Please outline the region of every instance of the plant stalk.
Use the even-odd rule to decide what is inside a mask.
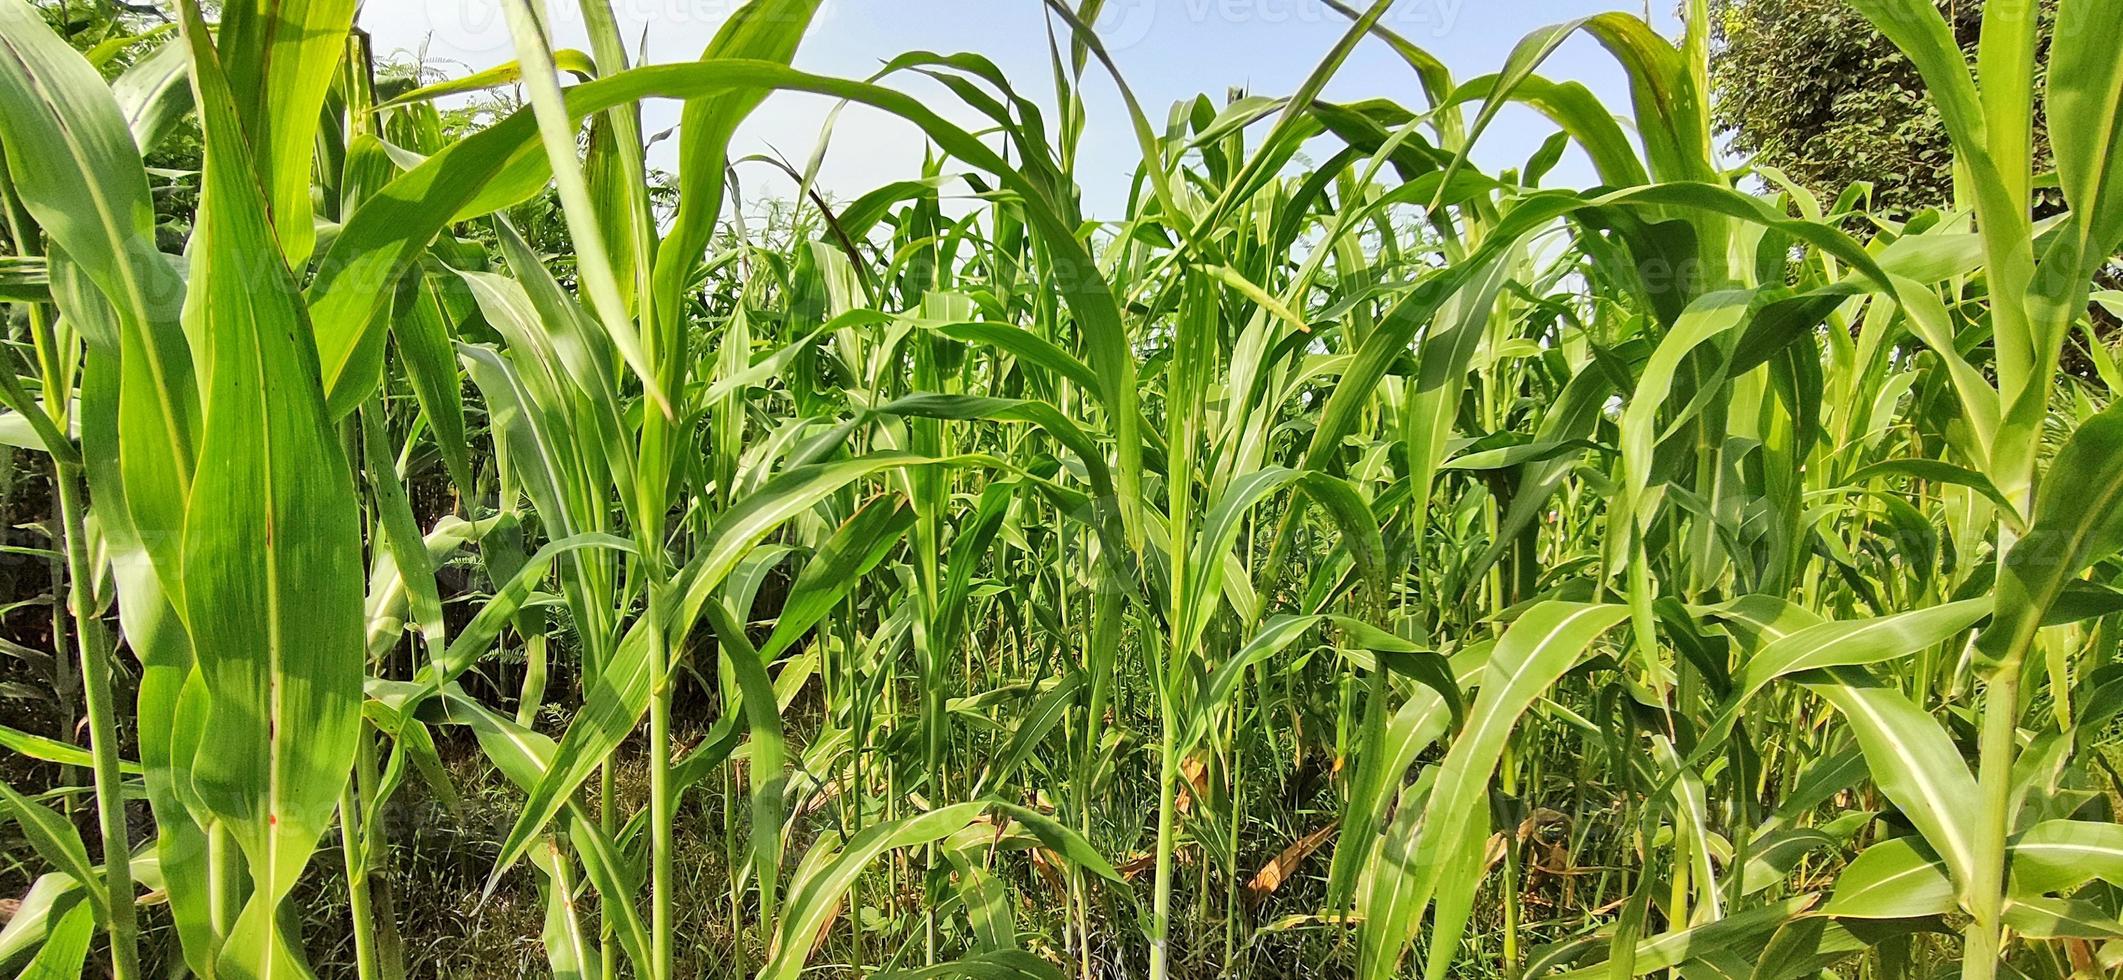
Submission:
[[[111,945],[112,974],[115,980],[134,980],[140,976],[134,882],[130,868],[131,850],[127,834],[112,677],[115,652],[96,614],[93,601],[93,577],[85,540],[80,467],[63,463],[55,465],[55,485],[61,513],[68,574],[68,599],[74,625],[89,726],[98,822],[104,857],[104,887],[110,910],[108,929]]]
[[[2020,669],[2018,657],[2002,666],[1987,686],[1979,744],[1978,785],[1980,795],[1974,875],[1966,901],[1971,920],[1964,931],[1963,980],[1993,980],[2005,948],[2003,913],[2007,837],[2010,831],[2011,782],[2016,752]]]

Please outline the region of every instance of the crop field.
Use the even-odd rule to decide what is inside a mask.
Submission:
[[[1908,205],[1906,168],[1823,190],[1732,144],[1721,76],[1758,43],[1725,18],[1795,0],[1704,0],[1536,26],[1480,75],[1457,72],[1386,16],[1393,0],[1323,0],[1336,37],[1293,87],[1147,104],[1106,47],[1103,0],[1012,0],[1046,23],[1044,72],[1007,71],[982,53],[907,52],[857,78],[794,68],[821,0],[749,0],[721,22],[697,59],[648,63],[606,0],[564,11],[588,45],[558,45],[547,0],[493,0],[509,44],[492,62],[442,74],[379,58],[351,0],[0,1],[0,960],[0,977],[1001,979],[1658,978],[2059,980],[2123,975],[2123,369],[2123,4],[2112,0],[1815,0],[1915,80],[1900,90],[1938,138],[1939,201]],[[791,91],[898,118],[926,141],[922,175],[843,195],[819,187],[818,159],[752,157],[734,137],[771,95]],[[1095,106],[1132,161],[1120,214],[1086,211],[1085,135]],[[1325,94],[1357,51],[1394,58],[1400,96],[1339,102]],[[1618,101],[1552,72],[1558,51],[1592,51],[1625,82]],[[1501,167],[1483,141],[1532,125],[1535,154]],[[797,190],[770,202],[744,196],[764,168]]]

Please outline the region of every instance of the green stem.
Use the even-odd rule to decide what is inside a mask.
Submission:
[[[727,923],[731,944],[732,976],[743,976],[746,972],[746,951],[742,909],[743,904],[740,868],[742,861],[736,834],[736,807],[739,801],[738,788],[733,763],[721,766],[722,778],[722,828],[727,884]]]
[[[1235,857],[1239,852],[1244,806],[1244,752],[1239,740],[1240,722],[1245,710],[1245,685],[1241,684],[1235,693],[1233,705],[1226,724],[1226,737],[1230,747],[1230,816],[1226,841],[1227,852]],[[1227,972],[1236,972],[1237,932],[1239,927],[1238,874],[1226,875],[1224,946],[1223,966]]]
[[[652,980],[668,980],[673,974],[673,823],[675,818],[670,759],[671,674],[667,640],[659,626],[663,620],[662,587],[651,584],[649,594],[650,632],[658,648],[652,655],[657,666],[657,681],[650,700],[649,767],[651,818],[651,956],[650,973]]]
[[[1973,880],[1969,883],[1968,910],[1972,919],[1964,931],[1963,980],[1992,980],[2006,945],[2002,917],[2012,772],[2016,750],[2020,672],[2018,657],[2003,665],[1987,686],[1979,748],[1979,780],[1980,806]]]
[[[599,821],[601,830],[609,836],[615,834],[617,829],[615,790],[613,764],[609,759],[599,769]],[[616,928],[611,916],[600,915],[599,939],[600,973],[602,980],[616,980],[618,963]]]
[[[66,596],[74,622],[74,641],[81,654],[81,690],[89,708],[89,752],[96,767],[96,822],[104,840],[104,895],[110,899],[110,977],[129,980],[140,977],[140,926],[134,917],[134,881],[132,877],[132,844],[125,839],[125,788],[119,772],[119,726],[117,722],[117,698],[110,693],[110,662],[115,654],[90,598],[96,576],[89,569],[89,551],[81,517],[81,468],[63,464],[55,468],[60,521],[66,530]]]
[[[1150,941],[1149,980],[1164,980],[1167,974],[1168,943],[1170,932],[1170,905],[1174,846],[1175,794],[1179,759],[1171,749],[1175,735],[1170,722],[1165,722],[1165,746],[1161,750],[1153,910]],[[1160,713],[1169,717],[1169,711]]]
[[[373,926],[374,921],[359,806],[353,783],[351,779],[340,789],[339,804],[342,855],[347,881],[347,893],[354,940],[357,977],[361,980],[378,980],[381,976]]]
[[[1501,959],[1504,977],[1508,980],[1517,980],[1521,976],[1520,853],[1522,846],[1517,826],[1507,823],[1503,828],[1505,846],[1501,883],[1503,914]],[[1519,794],[1518,764],[1516,739],[1507,740],[1500,768],[1503,795],[1515,802]],[[1519,812],[1514,806],[1511,817],[1518,820]]]
[[[380,836],[383,830],[376,822],[365,820],[362,827],[363,863],[368,873],[366,881],[381,980],[403,980],[407,977],[403,940],[397,929],[394,901],[386,863],[384,875],[376,874],[377,864],[370,858],[378,854],[388,857],[387,843]],[[369,801],[370,813],[379,812],[376,802],[383,791],[378,766],[376,739],[365,737],[359,741],[353,781],[358,799]]]
[[[92,605],[93,578],[85,539],[79,467],[62,464],[55,467],[55,480],[61,515],[68,572],[68,599],[74,623],[90,734],[97,813],[104,858],[104,888],[109,901],[112,974],[116,980],[132,980],[141,976],[138,953],[138,933],[120,766],[112,675],[113,648]]]
[[[538,711],[542,704],[549,679],[548,654],[545,635],[541,632],[524,632],[525,673],[520,689],[516,723],[527,728],[534,725]],[[531,619],[527,616],[520,620],[528,625]]]

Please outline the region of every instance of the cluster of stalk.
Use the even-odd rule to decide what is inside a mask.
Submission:
[[[0,967],[32,976],[310,977],[321,935],[350,934],[360,980],[413,976],[396,917],[389,815],[402,794],[450,795],[445,755],[476,751],[521,801],[485,887],[535,879],[554,977],[799,976],[1596,976],[2094,976],[2123,964],[2123,850],[2110,724],[2122,709],[2123,416],[2107,324],[2123,300],[2091,285],[2123,243],[2123,4],[2061,0],[2045,51],[2033,0],[1989,0],[1973,67],[1929,0],[1850,0],[1918,65],[1955,148],[1957,202],[1922,215],[1873,214],[1862,186],[1834,201],[1720,157],[1708,120],[1706,5],[1690,1],[1678,41],[1618,12],[1534,31],[1493,74],[1460,81],[1369,3],[1296,90],[1143,108],[1098,40],[1099,3],[1048,0],[1053,75],[1035,88],[976,54],[907,53],[862,82],[790,68],[817,0],[751,0],[692,63],[633,66],[607,0],[581,0],[590,51],[553,49],[543,0],[501,0],[516,59],[462,79],[380,82],[352,0],[178,2],[171,25],[80,53],[23,0],[0,0],[0,181],[8,335],[0,432],[49,470],[65,608],[53,608],[70,730],[0,730],[53,784],[5,788],[4,812],[45,873],[0,934]],[[746,228],[731,134],[775,91],[819,94],[908,120],[933,146],[924,175],[839,202],[812,191],[823,138],[783,229]],[[1086,90],[1117,87],[1140,158],[1125,215],[1090,221],[1077,190]],[[1484,173],[1468,156],[1509,105],[1532,107],[1557,133],[1524,165]],[[1578,34],[1620,61],[1633,99],[1620,108],[1540,69]],[[1406,97],[1339,105],[1320,93],[1361,45],[1406,63]],[[653,196],[647,99],[682,100],[670,197]],[[182,254],[159,250],[152,196],[177,181],[200,191]],[[437,101],[511,86],[522,105],[472,128],[448,125]],[[142,155],[189,124],[205,146],[198,173],[149,171]],[[318,923],[296,895],[331,856],[346,920]],[[679,867],[686,812],[722,828],[718,867]],[[508,216],[557,206],[567,253],[541,253]],[[717,930],[681,929],[703,875],[716,881]],[[1544,186],[1564,153],[1589,159],[1597,187]],[[2057,171],[2032,170],[2038,77]],[[699,728],[673,714],[682,689],[712,704]],[[628,758],[647,768],[646,800],[619,792]],[[959,102],[949,113],[909,93],[917,79]]]

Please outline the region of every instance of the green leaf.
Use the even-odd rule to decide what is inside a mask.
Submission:
[[[1059,980],[1066,975],[1058,968],[1030,952],[1012,949],[977,953],[954,961],[927,967],[892,971],[877,974],[878,980],[945,980],[949,978],[965,978],[969,980]]]
[[[22,833],[39,856],[80,883],[96,906],[99,917],[106,915],[110,897],[105,894],[103,877],[90,862],[85,845],[75,827],[60,814],[23,796],[4,781],[0,781],[0,803],[4,803]]]
[[[1896,689],[1882,685],[1854,668],[1831,668],[1800,679],[1800,683],[1835,706],[1853,730],[1879,789],[1903,811],[1963,886],[1974,879],[1976,847],[1975,814],[1969,802],[1980,798],[1975,779],[1941,725]]]
[[[217,37],[236,117],[253,150],[257,179],[273,221],[273,232],[290,265],[299,266],[308,259],[315,243],[311,200],[311,171],[320,114],[334,75],[345,53],[358,0],[240,0],[221,5]]]
[[[8,726],[0,725],[0,746],[27,758],[60,765],[87,768],[93,765],[92,755],[88,750],[75,745],[21,731]],[[138,763],[121,759],[121,772],[130,775],[138,775],[141,771]]]
[[[592,881],[604,899],[601,909],[622,947],[638,967],[649,962],[649,934],[633,903],[637,885],[623,869],[621,852],[576,801],[570,800],[567,804],[567,832]],[[443,691],[442,700],[447,719],[471,727],[482,751],[510,781],[527,790],[539,784],[555,750],[552,740],[495,714],[453,687]],[[531,849],[533,863],[547,860],[539,855],[552,845],[547,839]],[[551,869],[541,863],[541,869],[551,875]]]
[[[2020,519],[2016,508],[1988,477],[1978,472],[1940,460],[1924,459],[1893,459],[1868,465],[1852,473],[1843,483],[1847,486],[1858,486],[1883,476],[1906,476],[1934,483],[1962,486],[1975,491],[1995,504],[2015,521]]]
[[[2018,934],[2035,940],[2051,940],[2067,938],[2114,941],[2123,938],[2123,923],[2119,923],[2113,914],[2095,902],[2040,898],[2026,898],[2009,901],[2004,911],[2003,921]]]
[[[694,558],[679,574],[672,588],[678,597],[667,621],[655,624],[638,619],[621,640],[612,660],[593,682],[582,709],[568,725],[546,776],[539,782],[502,847],[488,885],[489,889],[524,853],[567,798],[643,718],[652,681],[649,629],[665,630],[679,642],[699,620],[714,593],[747,552],[782,523],[812,508],[826,497],[858,479],[898,467],[937,464],[941,461],[906,453],[877,453],[852,459],[800,467],[776,477],[718,519],[698,543]]]
[[[1359,757],[1354,791],[1344,808],[1343,827],[1338,834],[1329,874],[1328,905],[1346,909],[1363,874],[1372,867],[1379,849],[1386,842],[1376,833],[1416,756],[1445,734],[1450,724],[1464,724],[1464,718],[1441,693],[1428,686],[1414,690],[1388,720],[1382,737],[1366,757]],[[1469,687],[1486,672],[1494,641],[1475,644],[1454,656],[1451,667],[1458,687]],[[1400,819],[1414,819],[1421,807],[1411,807]]]
[[[460,495],[471,497],[476,495],[462,396],[462,382],[438,292],[439,287],[434,279],[423,275],[412,284],[391,332],[410,384],[426,418],[428,430]]]
[[[489,68],[411,89],[377,105],[379,111],[419,102],[430,101],[446,97],[497,88],[517,83],[522,78],[522,69],[518,62],[511,60]],[[585,80],[595,77],[596,67],[590,56],[577,49],[556,49],[551,52],[553,66]]]
[[[1746,660],[1735,680],[1735,690],[1705,730],[1702,742],[1691,756],[1692,764],[1698,765],[1724,747],[1725,738],[1748,703],[1774,680],[1807,670],[1871,665],[1905,657],[1958,636],[1990,612],[1990,598],[1968,599],[1871,619],[1821,622],[1778,635]]]
[[[202,379],[201,466],[186,508],[183,548],[184,600],[206,702],[190,779],[202,806],[231,830],[250,867],[253,889],[220,954],[220,968],[237,977],[271,977],[300,968],[300,939],[284,934],[276,915],[330,821],[355,755],[363,670],[361,542],[351,476],[326,413],[308,322],[291,274],[282,263],[220,60],[194,5],[186,5],[183,36],[192,49],[192,76],[206,140],[204,197],[197,220],[186,319],[194,336],[213,338],[199,353]]]
[[[821,930],[855,880],[876,858],[891,850],[914,846],[949,837],[972,823],[988,805],[979,801],[961,803],[867,827],[824,860],[805,859],[804,867],[790,883],[789,901],[777,928],[767,961],[757,975],[758,980],[792,980],[799,976]]]
[[[124,379],[116,389],[119,468],[129,489],[123,498],[168,590],[179,593],[178,544],[192,472],[199,410],[191,359],[178,321],[187,288],[168,258],[155,248],[155,219],[145,170],[123,115],[96,71],[46,27],[38,13],[19,0],[0,0],[0,134],[15,192],[50,240],[54,299],[94,349],[120,355]],[[113,333],[92,328],[111,320],[118,326]]]
[[[89,904],[75,904],[59,914],[58,921],[50,927],[43,944],[19,976],[17,980],[77,980],[84,975],[86,957],[95,932],[95,916]]]
[[[1599,636],[1628,617],[1624,605],[1542,602],[1523,613],[1497,643],[1466,723],[1441,764],[1415,839],[1396,835],[1383,842],[1371,884],[1359,907],[1366,917],[1361,932],[1363,978],[1390,976],[1419,927],[1425,907],[1435,895],[1438,913],[1431,930],[1430,970],[1434,973],[1451,959],[1481,877],[1481,852],[1487,836],[1487,789],[1507,740],[1520,715],[1570,668]]]
[[[2114,884],[2123,884],[2123,824],[2072,820],[2048,820],[2034,826],[2012,843],[2010,850],[2014,893],[2019,896],[2066,893],[2095,878]]]
[[[2086,277],[2112,256],[2123,233],[2123,169],[2115,163],[2123,154],[2123,71],[2109,49],[2111,40],[2123,31],[2123,9],[2100,0],[2060,0],[2053,28],[2045,104],[2049,132],[2069,134],[2052,145],[2058,180],[2072,216],[2066,233],[2075,239],[2071,254],[2079,266],[2057,271],[2077,288],[2084,288]]]
[[[54,933],[73,928],[69,914],[78,909],[88,914],[91,925],[80,941],[84,951],[76,960],[85,958],[86,947],[93,936],[93,910],[85,899],[87,892],[71,874],[55,872],[36,877],[22,897],[13,915],[0,930],[0,969],[16,968],[46,949],[54,949],[53,959],[61,959],[72,941],[64,938],[53,944]],[[80,975],[78,963],[73,976]]]
[[[555,980],[579,980],[590,975],[599,958],[594,939],[585,932],[573,890],[572,875],[568,860],[560,851],[556,840],[549,838],[532,850],[531,861],[545,873],[547,881],[544,886],[546,905],[542,936]]]
[[[111,84],[111,92],[124,114],[135,143],[144,153],[153,151],[192,107],[191,92],[188,84],[189,58],[186,45],[179,43],[162,43],[150,54],[138,60]]]
[[[1582,980],[1619,975],[1634,977],[1677,966],[1685,976],[1687,966],[1734,954],[1749,963],[1775,931],[1804,914],[1819,898],[1811,894],[1792,897],[1770,905],[1735,913],[1717,921],[1667,933],[1637,942],[1627,970],[1611,970],[1607,964],[1553,974],[1555,980]]]
[[[1869,846],[1837,876],[1834,894],[1821,913],[1833,917],[1871,919],[1908,918],[1949,913],[1956,908],[1954,887],[1941,860],[1910,838],[1895,838]]]
[[[846,521],[804,567],[790,586],[788,597],[775,621],[773,631],[760,648],[760,657],[771,663],[842,601],[903,537],[915,516],[905,497],[895,495],[872,499]]]
[[[2058,453],[2044,477],[2028,533],[2014,543],[2004,559],[1996,585],[1996,615],[1979,638],[1978,647],[1993,672],[2018,668],[2047,612],[2070,580],[2090,565],[2123,548],[2123,404],[2117,404],[2081,424]]]

